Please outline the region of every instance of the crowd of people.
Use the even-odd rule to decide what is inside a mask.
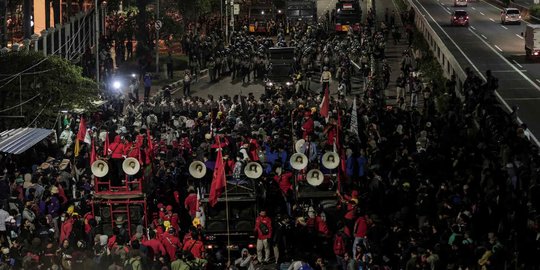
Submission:
[[[463,87],[457,86],[454,77],[445,82],[429,82],[433,94],[426,113],[419,113],[412,95],[405,95],[400,88],[416,89],[419,78],[414,61],[407,60],[400,71],[410,83],[397,83],[398,101],[408,97],[411,106],[385,106],[383,91],[389,81],[378,82],[376,78],[386,76],[384,51],[387,38],[382,30],[371,27],[336,38],[317,26],[295,28],[288,40],[279,31],[276,45],[272,40],[240,34],[233,35],[231,45],[227,47],[218,35],[209,35],[210,39],[188,38],[184,45],[193,65],[214,67],[214,77],[230,76],[250,81],[250,75],[262,80],[272,71],[266,64],[269,46],[295,46],[295,60],[290,72],[295,78],[321,72],[320,89],[341,87],[338,96],[330,98],[328,115],[322,115],[319,107],[325,91],[310,91],[309,79],[298,88],[278,88],[257,98],[253,95],[195,97],[188,94],[177,99],[166,93],[155,98],[140,99],[134,93],[127,105],[113,101],[96,113],[84,115],[64,114],[59,139],[47,139],[22,155],[1,155],[0,214],[1,269],[259,269],[271,264],[288,270],[327,269],[353,270],[362,269],[538,269],[537,257],[540,247],[537,211],[540,206],[537,169],[540,161],[537,147],[532,144],[526,125],[519,125],[493,101],[498,80],[487,71],[486,82],[469,70]],[[210,205],[199,203],[198,194],[207,197],[218,161],[217,148],[222,150],[224,171],[228,182],[255,182],[265,195],[258,197],[258,215],[253,222],[254,248],[242,247],[240,254],[206,248],[211,240],[205,237]],[[126,182],[121,163],[127,156],[137,159],[142,167],[135,177],[142,179],[147,205],[146,222],[141,220],[133,230],[122,214],[116,217],[111,231],[104,230],[104,219],[92,207],[94,195],[105,190],[95,188],[96,182],[110,179],[113,190]],[[305,178],[305,171],[294,170],[289,161],[298,139],[307,141],[302,148],[308,157],[311,168],[319,168],[327,175],[323,185],[313,192],[331,191],[332,199],[298,198],[303,188],[312,188]],[[111,170],[103,180],[93,177],[91,163],[98,158],[108,159]],[[343,163],[336,169],[330,171],[319,164],[324,152],[336,152]],[[243,172],[247,162],[258,162],[265,170],[259,179],[249,179]],[[195,180],[188,170],[193,161],[202,161],[208,170],[203,180]],[[362,95],[351,95],[350,77],[357,73],[365,83]],[[93,145],[76,141],[84,120]],[[339,87],[323,76],[325,72],[338,81]],[[350,60],[360,64],[356,71],[351,65]]]

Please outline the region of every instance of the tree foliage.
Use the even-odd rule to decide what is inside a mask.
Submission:
[[[200,15],[208,13],[211,11],[212,3],[217,0],[177,0],[179,9],[185,19],[189,20],[193,20],[197,19]]]
[[[91,110],[95,109],[92,102],[99,99],[97,87],[94,81],[82,76],[81,68],[58,56],[50,56],[46,58],[40,53],[13,52],[0,56],[0,74],[5,75],[0,78],[0,114],[4,116],[18,116],[20,112],[19,104],[23,101],[22,110],[23,119],[0,118],[0,128],[4,130],[9,128],[24,127],[30,125],[47,128],[52,128],[60,110]],[[18,76],[19,72],[23,75]]]

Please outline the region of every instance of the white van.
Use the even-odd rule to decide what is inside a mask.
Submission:
[[[467,0],[454,0],[454,6],[457,7],[466,7],[467,5]]]

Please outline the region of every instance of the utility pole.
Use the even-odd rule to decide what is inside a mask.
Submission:
[[[228,19],[228,11],[229,7],[228,2],[229,1],[225,0],[225,14],[226,12],[225,19],[225,34],[226,42],[224,43],[228,44],[229,40],[228,27],[229,26]]]
[[[100,61],[99,56],[100,58],[99,46],[100,32],[99,30],[100,26],[99,13],[100,9],[98,5],[98,0],[94,0],[95,21],[95,37],[96,67],[96,81],[98,88],[99,91],[100,87]]]
[[[234,0],[231,0],[230,4],[231,10],[231,33],[235,32],[234,31]]]
[[[159,74],[159,39],[160,27],[156,27],[156,38],[155,51],[155,55],[156,61],[155,59],[156,69],[156,74]],[[157,10],[156,14],[157,14],[156,18],[156,22],[158,22],[160,18],[160,0],[157,0]]]

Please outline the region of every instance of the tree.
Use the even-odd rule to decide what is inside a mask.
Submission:
[[[70,110],[77,109],[89,111],[95,109],[92,102],[98,100],[98,92],[96,83],[89,79],[82,76],[81,68],[58,56],[45,57],[41,54],[32,52],[12,52],[0,56],[0,74],[10,74],[0,78],[0,115],[5,116],[0,119],[0,130],[19,127],[24,127],[29,125],[47,128],[52,128],[60,110]],[[20,105],[22,100],[22,112],[23,120],[4,117],[6,116],[18,116],[21,111]]]
[[[136,35],[137,44],[136,53],[138,57],[148,57],[149,53],[151,52],[151,48],[149,46],[149,33],[147,25],[148,16],[146,8],[149,3],[149,0],[136,0],[137,4],[138,12],[136,19],[137,28]]]
[[[194,20],[198,19],[199,15],[208,13],[211,11],[212,1],[214,0],[178,0],[178,7],[181,12],[183,17],[188,20]]]

